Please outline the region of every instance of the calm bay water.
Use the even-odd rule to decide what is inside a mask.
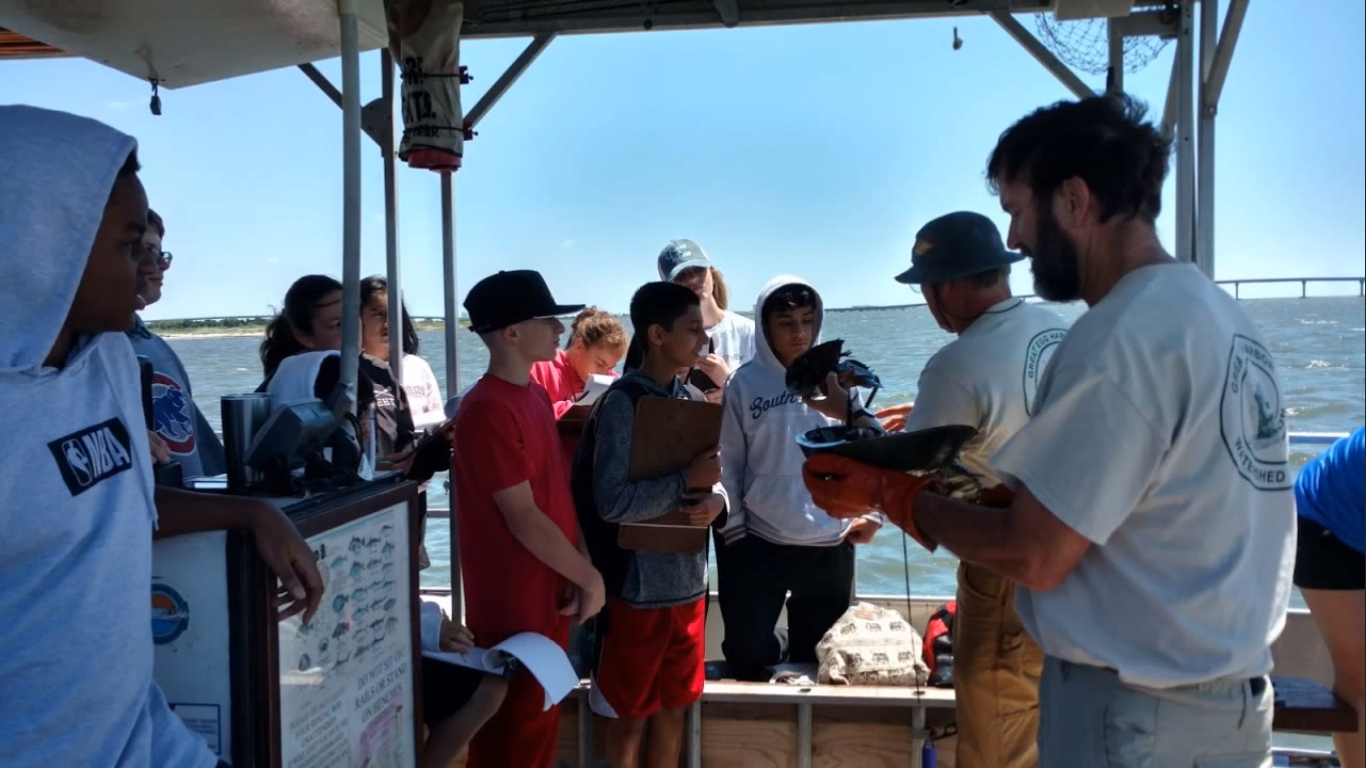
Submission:
[[[1366,306],[1361,298],[1259,299],[1244,304],[1265,334],[1279,369],[1292,431],[1347,432],[1361,425],[1366,418]],[[829,313],[823,338],[843,338],[852,354],[878,372],[886,388],[877,397],[874,407],[913,400],[919,371],[933,353],[952,338],[939,329],[924,308]],[[253,390],[263,378],[257,356],[258,338],[171,338],[190,375],[197,402],[215,428],[219,427],[219,397]],[[900,531],[888,528],[870,545],[860,548],[858,570],[859,590],[864,593],[900,594],[906,590],[906,567]],[[956,560],[945,552],[929,556],[912,542],[908,566],[912,593],[948,596],[954,592]],[[424,586],[449,584],[449,528],[446,520],[433,520],[428,529],[427,542],[433,565],[422,574]],[[460,387],[473,383],[487,366],[487,352],[471,333],[460,334]],[[440,332],[421,334],[421,353],[430,363],[447,394],[444,342]],[[430,487],[432,507],[448,506],[440,476]],[[1082,306],[1064,306],[1056,309],[1071,321],[1081,314]],[[1310,456],[1299,453],[1295,462],[1302,465]]]

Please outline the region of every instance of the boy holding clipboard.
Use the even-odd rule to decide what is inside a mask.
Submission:
[[[648,765],[676,764],[681,751],[685,710],[701,697],[704,681],[707,562],[704,532],[694,546],[626,549],[628,529],[654,529],[668,535],[661,526],[705,528],[723,518],[728,505],[720,479],[719,450],[713,443],[673,467],[638,474],[642,458],[656,459],[662,453],[677,453],[678,445],[659,445],[644,418],[637,425],[637,414],[652,411],[646,398],[692,400],[676,373],[691,366],[708,343],[697,295],[680,286],[662,282],[646,284],[632,297],[631,318],[642,363],[611,386],[590,415],[575,457],[572,480],[579,521],[595,565],[602,571],[609,599],[595,627],[593,688],[590,701],[595,713],[611,719],[607,734],[607,757],[613,768],[632,768],[640,764],[643,736],[650,730]],[[720,406],[687,402],[689,420],[714,421],[719,436]],[[687,440],[686,430],[666,431],[663,440]],[[668,514],[673,522],[658,520]]]

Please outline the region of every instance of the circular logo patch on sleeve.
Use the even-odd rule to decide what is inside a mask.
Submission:
[[[1037,334],[1031,339],[1026,350],[1023,383],[1026,413],[1033,416],[1035,402],[1043,375],[1051,359],[1067,333],[1066,329],[1048,329]]]
[[[1220,417],[1222,438],[1230,456],[1241,476],[1259,490],[1276,491],[1289,489],[1294,482],[1289,463],[1286,420],[1272,358],[1268,350],[1257,340],[1235,333],[1230,352],[1222,396]]]

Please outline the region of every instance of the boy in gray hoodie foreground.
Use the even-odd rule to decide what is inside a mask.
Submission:
[[[729,676],[744,680],[768,680],[773,665],[784,662],[816,663],[815,645],[849,606],[854,593],[855,545],[869,542],[885,520],[879,513],[851,520],[836,520],[814,504],[801,479],[804,456],[795,438],[812,429],[841,424],[851,412],[859,426],[876,426],[876,421],[859,402],[832,380],[827,382],[828,397],[810,401],[786,391],[786,368],[818,342],[824,314],[822,299],[809,282],[784,274],[768,282],[755,303],[756,332],[755,357],[732,374],[723,399],[722,480],[734,506],[717,542],[719,601],[725,628],[723,647]],[[785,601],[788,609],[788,631],[774,631]]]
[[[636,405],[643,396],[693,399],[675,373],[694,364],[708,344],[697,295],[682,286],[662,282],[644,285],[632,299],[630,313],[636,336],[632,343],[641,362],[608,389],[590,415],[575,457],[572,480],[580,525],[594,563],[603,575],[608,595],[607,605],[595,620],[591,704],[595,713],[612,719],[607,732],[607,757],[613,768],[633,768],[641,763],[642,739],[649,728],[647,765],[677,765],[681,751],[685,710],[701,697],[704,684],[705,628],[708,565],[706,551],[675,553],[624,550],[616,544],[620,524],[651,520],[680,507],[694,525],[705,528],[724,516],[728,503],[721,483],[718,450],[714,447],[699,454],[687,469],[650,480],[630,480],[629,470]]]
[[[153,638],[149,610],[153,537],[227,528],[250,528],[260,555],[282,581],[288,599],[279,607],[281,620],[300,612],[307,624],[322,597],[323,585],[308,545],[278,508],[260,499],[200,494],[155,484],[137,361],[126,334],[140,308],[138,270],[148,218],[147,196],[140,179],[135,140],[89,118],[24,106],[0,106],[0,256],[7,278],[0,286],[0,300],[15,320],[0,335],[0,441],[7,464],[0,481],[0,561],[5,567],[0,597],[0,752],[7,768],[166,766],[212,768],[220,763],[205,741],[172,712],[153,676]],[[99,629],[98,642],[72,628],[74,620]]]

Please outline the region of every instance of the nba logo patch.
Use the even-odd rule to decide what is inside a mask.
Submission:
[[[117,417],[51,441],[48,445],[60,473],[72,496],[79,496],[105,480],[126,471],[133,466],[130,435],[124,425]]]

